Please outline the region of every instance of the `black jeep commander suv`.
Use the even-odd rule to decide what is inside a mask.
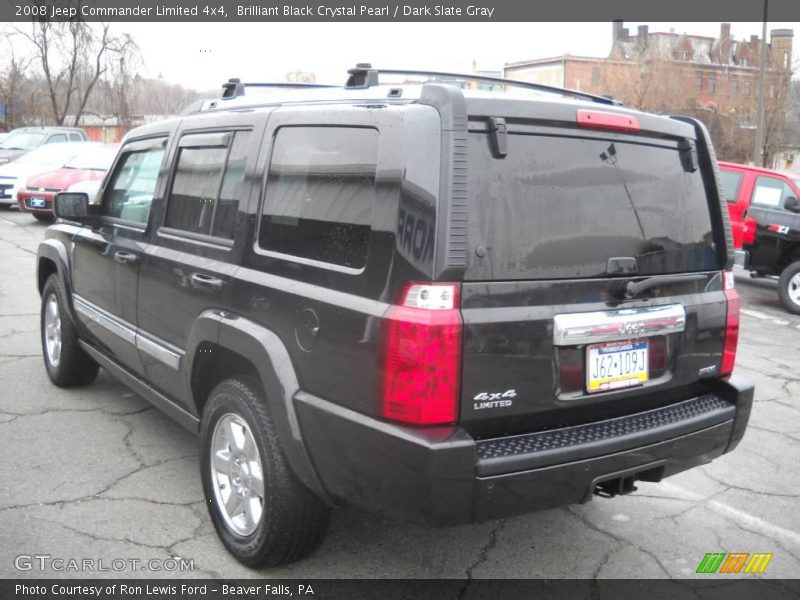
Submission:
[[[428,72],[435,80],[415,86],[379,83],[379,76],[398,75],[360,64],[343,87],[287,89],[228,82],[221,97],[184,116],[138,128],[127,136],[93,206],[83,194],[63,193],[55,200],[58,217],[37,252],[43,351],[48,376],[59,386],[88,384],[101,366],[202,438],[201,476],[214,526],[226,547],[245,565],[276,565],[301,558],[321,543],[332,507],[353,504],[388,516],[439,525],[475,522],[633,491],[636,480],[655,482],[731,451],[744,435],[753,397],[752,385],[732,375],[739,325],[739,299],[733,287],[731,237],[709,136],[699,121],[628,111],[607,98],[505,80],[492,80],[495,91],[466,90],[463,76]]]

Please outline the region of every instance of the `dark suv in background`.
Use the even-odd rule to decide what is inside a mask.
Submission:
[[[61,193],[56,199],[57,224],[50,228],[37,256],[45,369],[56,386],[89,384],[101,366],[202,438],[201,475],[215,529],[232,554],[248,565],[276,565],[303,557],[322,541],[332,506],[353,505],[401,519],[440,525],[474,522],[634,491],[636,480],[655,481],[712,460],[737,446],[745,430],[753,397],[752,385],[732,375],[737,345],[739,299],[733,287],[731,237],[708,133],[697,120],[654,116],[622,108],[604,97],[504,80],[491,82],[522,94],[462,90],[465,76],[432,73],[441,81],[412,86],[378,84],[378,76],[399,74],[360,65],[344,87],[285,90],[231,82],[197,113],[136,129],[128,135],[93,207],[82,194]]]

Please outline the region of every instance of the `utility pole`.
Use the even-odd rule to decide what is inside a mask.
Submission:
[[[757,115],[755,142],[753,161],[755,165],[763,167],[764,157],[763,151],[765,122],[764,106],[765,86],[766,56],[767,16],[768,0],[764,0],[764,5],[763,24],[760,55],[760,63],[758,84]]]

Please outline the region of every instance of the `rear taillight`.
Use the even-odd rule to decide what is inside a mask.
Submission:
[[[386,418],[416,425],[432,425],[453,423],[457,420],[462,338],[462,321],[459,308],[459,286],[455,284],[429,284],[413,283],[406,286],[398,304],[390,307],[383,317],[381,337],[380,378],[380,415]]]
[[[753,218],[748,216],[743,219],[743,244],[753,245],[755,243],[756,239],[757,221]]]
[[[732,271],[723,271],[723,288],[727,303],[726,323],[722,358],[720,371],[720,375],[724,377],[730,376],[733,370],[735,362],[739,332],[740,316],[740,301],[738,293],[734,286],[734,276]]]

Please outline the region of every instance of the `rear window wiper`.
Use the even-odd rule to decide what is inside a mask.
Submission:
[[[703,280],[707,279],[707,275],[703,274],[688,274],[686,275],[669,275],[653,276],[638,282],[628,281],[624,287],[624,295],[625,299],[633,299],[648,289],[665,284]]]

